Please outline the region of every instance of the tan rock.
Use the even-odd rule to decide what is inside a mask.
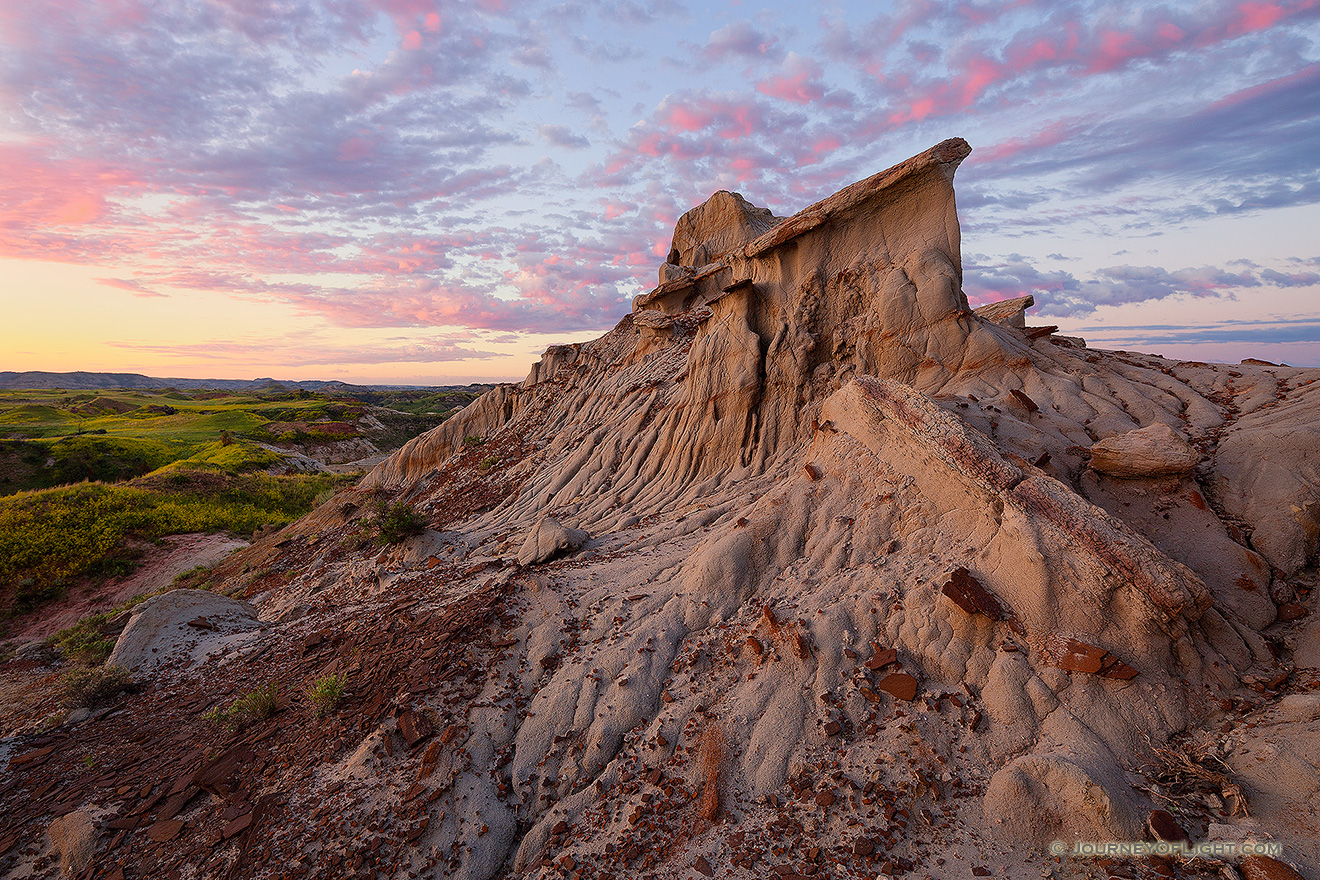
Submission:
[[[707,265],[729,251],[744,245],[768,231],[780,221],[767,209],[754,206],[740,194],[721,190],[714,194],[702,204],[686,212],[676,224],[667,263],[683,267],[699,267]]]
[[[1021,329],[1025,329],[1025,311],[1035,305],[1034,296],[1029,295],[1001,301],[982,306],[974,310],[974,314],[984,319],[1006,327]]]
[[[1199,454],[1185,439],[1166,424],[1154,423],[1145,427],[1101,440],[1093,445],[1090,467],[1097,472],[1120,477],[1144,477],[1174,475],[1190,473],[1199,461]]]
[[[90,862],[95,849],[97,834],[96,825],[90,813],[81,810],[66,814],[52,822],[48,830],[53,849],[59,854],[61,870],[68,877],[82,872]]]

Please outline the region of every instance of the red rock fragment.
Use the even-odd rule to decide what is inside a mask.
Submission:
[[[977,579],[964,567],[958,567],[952,573],[941,591],[963,610],[970,614],[983,614],[993,620],[1008,620],[1012,618],[995,596],[983,587]]]
[[[1134,668],[1124,663],[1104,649],[1067,637],[1052,635],[1048,640],[1042,652],[1042,660],[1047,664],[1066,671],[1100,675],[1106,677],[1122,680],[1129,680],[1138,673]]]
[[[827,736],[835,736],[842,732],[842,725],[836,720],[830,720],[825,726],[824,731]]]
[[[803,472],[810,480],[815,481],[819,480],[822,476],[817,467],[810,463],[803,464]]]
[[[854,841],[852,850],[855,855],[864,856],[868,856],[875,852],[875,847],[874,842],[870,839],[865,837],[859,837]]]
[[[47,746],[14,757],[10,759],[8,766],[11,770],[17,767],[40,761],[50,755],[54,750],[54,746]]]
[[[249,812],[235,818],[227,823],[222,832],[223,839],[227,840],[246,830],[251,825],[253,813]]]
[[[973,876],[982,877],[987,877],[992,875],[991,871],[987,866],[972,866],[972,872]]]
[[[400,713],[397,719],[399,732],[411,748],[433,735],[434,731],[430,723],[423,714],[409,709]]]
[[[148,837],[152,840],[159,843],[167,842],[177,836],[184,826],[184,820],[170,819],[156,822],[146,832]]]
[[[1039,411],[1039,407],[1028,395],[1018,390],[1014,389],[1009,392],[1012,398],[1025,407],[1029,413],[1034,413]]]
[[[1299,619],[1308,615],[1309,611],[1305,606],[1297,602],[1282,603],[1278,608],[1278,619],[1282,621],[1291,621]]]
[[[865,664],[867,668],[873,671],[877,671],[888,665],[897,662],[897,654],[896,649],[890,648],[881,650],[877,647],[874,654]]]
[[[699,873],[707,877],[712,877],[714,873],[712,868],[707,860],[703,856],[698,856],[694,861],[692,865],[693,869]]]
[[[828,807],[833,805],[837,799],[835,793],[831,790],[827,789],[818,793],[815,798],[815,803],[821,807]]]
[[[1245,880],[1303,880],[1302,875],[1285,863],[1265,855],[1253,854],[1244,857],[1238,865]]]
[[[898,672],[890,674],[877,683],[877,687],[899,699],[909,701],[914,700],[918,687],[918,681],[910,674]]]
[[[744,643],[744,647],[756,655],[759,655],[763,654],[764,648],[761,642],[754,637],[749,636]]]

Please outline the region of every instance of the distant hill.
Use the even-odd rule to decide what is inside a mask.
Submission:
[[[241,392],[277,390],[341,391],[399,389],[429,389],[449,391],[483,391],[495,386],[488,384],[427,386],[403,385],[355,385],[337,381],[309,380],[296,381],[259,378],[250,380],[221,379],[158,378],[135,373],[69,372],[60,373],[39,371],[0,371],[0,390],[33,390],[56,389],[78,391],[118,389],[135,390],[152,390],[166,388],[187,389],[214,389]]]

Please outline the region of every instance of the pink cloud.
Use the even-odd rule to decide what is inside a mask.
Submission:
[[[807,104],[821,99],[826,91],[820,81],[823,72],[819,64],[812,59],[790,52],[783,65],[779,74],[756,83],[757,91],[772,97],[798,104]]]

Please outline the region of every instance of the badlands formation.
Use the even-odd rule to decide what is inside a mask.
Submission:
[[[964,295],[953,177],[971,147],[952,139],[783,220],[725,191],[680,218],[657,286],[600,339],[549,349],[524,382],[492,390],[297,524],[231,557],[218,571],[253,607],[204,593],[158,601],[127,624],[115,657],[140,675],[141,688],[88,719],[5,741],[0,790],[0,869],[14,876],[181,877],[726,878],[1320,877],[1320,628],[1312,627],[1320,493],[1320,372],[1251,361],[1234,367],[1099,350],[1025,321],[1030,297],[971,310]],[[267,681],[279,683],[279,712],[245,727],[208,724],[200,715]],[[380,501],[410,503],[428,522],[426,532],[382,549],[362,537]],[[1073,854],[1077,842],[1223,843],[1198,857]],[[347,675],[347,698],[323,717],[310,710],[300,688],[327,672]],[[1274,854],[1242,856],[1252,842]]]

